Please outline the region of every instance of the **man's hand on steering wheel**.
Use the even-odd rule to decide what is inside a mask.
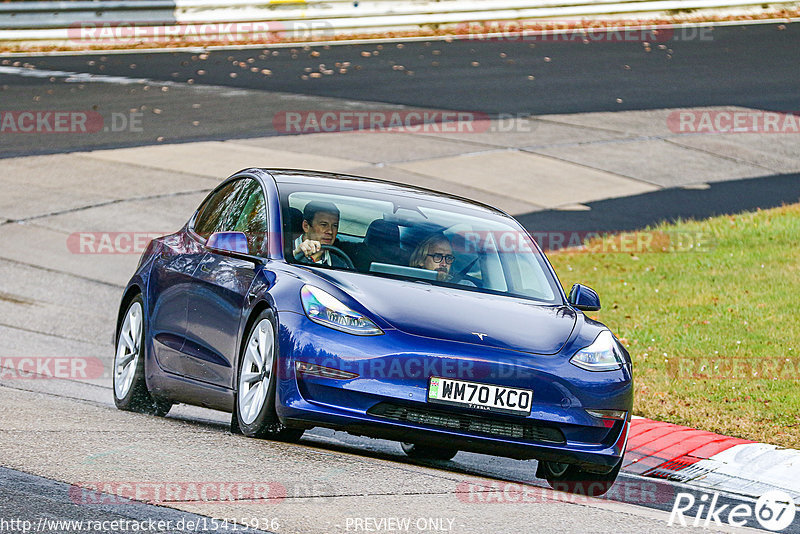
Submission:
[[[310,259],[313,255],[321,251],[322,247],[321,242],[314,240],[309,240],[307,239],[301,243],[298,247],[293,250],[293,256],[296,258],[301,255],[305,256],[305,257]]]

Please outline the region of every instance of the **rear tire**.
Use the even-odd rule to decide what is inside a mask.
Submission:
[[[555,490],[593,497],[601,496],[608,492],[613,485],[620,471],[622,463],[622,457],[615,467],[609,472],[604,474],[585,471],[574,465],[552,462],[540,461],[536,476],[546,479],[551,488]]]
[[[113,367],[113,383],[114,401],[117,408],[121,410],[160,416],[165,416],[172,407],[172,402],[155,398],[151,396],[147,388],[145,376],[145,331],[143,298],[138,294],[129,304],[118,332]]]
[[[438,460],[450,460],[458,453],[457,449],[442,447],[434,447],[426,445],[407,443],[402,443],[401,445],[402,449],[407,456],[415,459]]]
[[[273,311],[268,309],[260,313],[253,323],[247,334],[241,351],[237,382],[236,400],[231,425],[233,432],[237,430],[247,437],[287,441],[298,441],[303,433],[303,429],[288,428],[281,423],[276,412],[276,396],[278,377],[278,365],[279,359],[275,317]]]

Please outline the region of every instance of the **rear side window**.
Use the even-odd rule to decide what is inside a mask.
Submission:
[[[262,255],[265,250],[267,231],[266,206],[263,190],[257,182],[252,179],[246,178],[233,181],[217,191],[204,202],[200,209],[194,225],[194,231],[206,240],[215,232],[243,232],[247,236],[249,253],[255,255]]]

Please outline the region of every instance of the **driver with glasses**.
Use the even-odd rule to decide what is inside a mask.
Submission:
[[[307,203],[303,211],[302,229],[303,233],[294,241],[293,255],[296,260],[305,263],[338,267],[348,267],[342,259],[330,254],[329,250],[323,250],[321,246],[333,246],[338,232],[340,213],[336,205],[330,202],[312,201]]]

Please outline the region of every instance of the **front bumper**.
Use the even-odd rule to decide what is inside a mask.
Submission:
[[[313,323],[301,314],[282,311],[279,315],[280,366],[277,410],[281,420],[289,426],[304,427],[323,426],[366,436],[457,448],[461,450],[525,459],[531,458],[577,464],[590,470],[604,471],[616,465],[624,452],[628,421],[599,419],[588,414],[585,409],[624,410],[629,416],[632,406],[632,380],[627,367],[617,371],[594,373],[572,366],[565,354],[535,355],[415,336],[389,329],[381,336],[361,337],[339,332]],[[428,381],[432,375],[509,387],[532,389],[534,400],[530,416],[524,417],[486,412],[466,407],[444,406],[427,402]],[[359,377],[344,380],[296,373],[295,363],[299,361],[353,373]]]

